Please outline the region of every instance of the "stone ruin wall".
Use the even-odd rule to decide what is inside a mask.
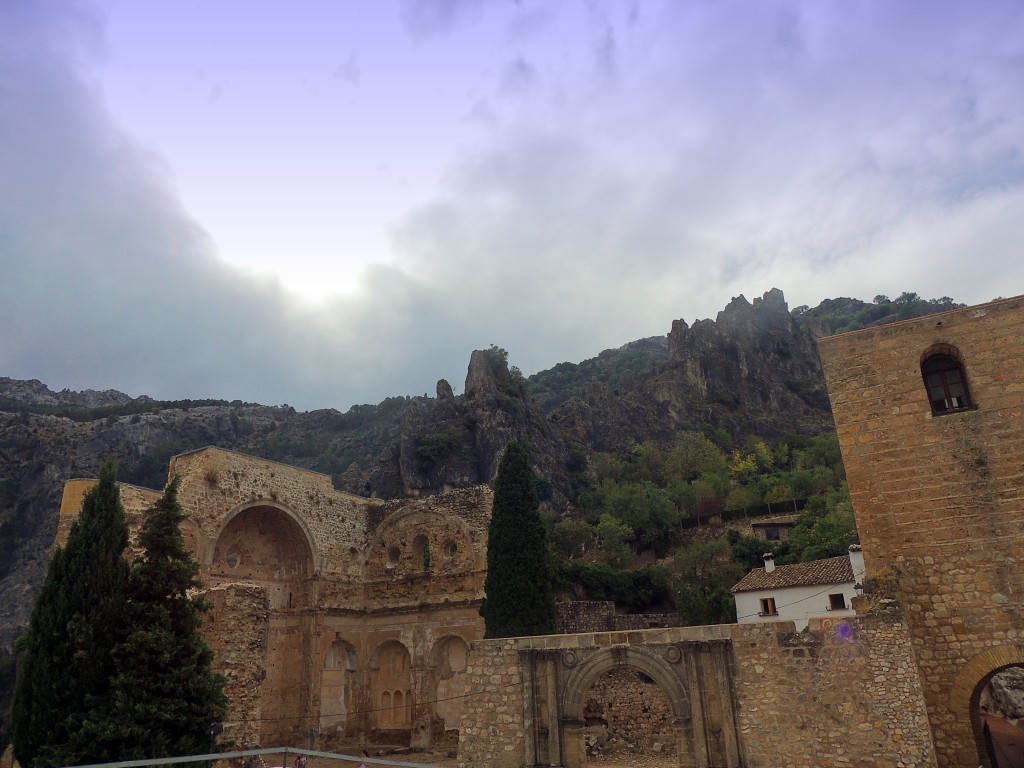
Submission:
[[[694,690],[687,695],[706,709],[732,709],[710,715],[726,725],[733,716],[740,754],[735,763],[754,768],[775,768],[782,765],[926,768],[937,765],[907,627],[894,603],[886,603],[850,620],[812,619],[809,630],[797,634],[791,622],[688,628],[479,641],[472,645],[469,661],[467,699],[458,762],[464,768],[511,768],[522,765],[531,727],[524,710],[524,651],[535,648],[579,650],[605,648],[612,655],[624,648],[648,648],[663,652],[666,659],[681,659],[668,646],[683,648],[681,664],[686,662],[688,646],[711,642],[727,642],[733,699],[715,704],[712,697]],[[575,759],[570,755],[566,763],[571,768],[584,764],[580,748]],[[634,705],[627,691],[616,718]],[[680,765],[708,765],[682,754]]]
[[[556,632],[560,634],[589,633],[615,631],[626,631],[679,626],[681,620],[678,614],[617,614],[613,601],[568,601],[557,603]]]
[[[584,735],[588,755],[619,752],[636,753],[653,753],[669,755],[674,753],[671,709],[665,694],[655,682],[641,672],[624,668],[610,671],[598,679],[589,690],[584,703]]]
[[[482,596],[491,492],[486,488],[466,489],[427,499],[390,501],[366,499],[335,491],[328,476],[219,449],[203,449],[172,458],[169,476],[180,477],[179,500],[188,517],[182,531],[198,563],[212,609],[205,618],[203,632],[214,651],[216,669],[226,675],[231,710],[224,726],[239,747],[285,744],[313,749],[374,742],[412,746],[455,745],[460,721],[468,644],[484,634],[478,610]],[[161,496],[158,491],[120,485],[134,542],[145,511]],[[80,509],[82,498],[94,480],[68,482],[61,508],[59,543],[63,541]]]

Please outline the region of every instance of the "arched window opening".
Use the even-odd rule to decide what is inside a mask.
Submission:
[[[426,535],[420,534],[415,537],[413,544],[415,563],[421,567],[424,572],[430,570],[431,558],[429,540]]]
[[[972,405],[962,364],[953,356],[946,354],[936,354],[927,358],[923,363],[921,368],[933,415],[938,415],[971,409]]]

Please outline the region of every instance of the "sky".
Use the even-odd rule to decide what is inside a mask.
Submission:
[[[0,12],[0,376],[41,380],[54,389],[111,389],[161,398],[218,398],[341,410],[396,395],[432,394],[440,377],[461,392],[471,351],[497,344],[527,374],[669,330],[673,319],[713,318],[734,296],[756,297],[778,286],[792,307],[834,297],[916,294],[974,303],[1024,293],[1024,5],[1015,0],[843,0],[343,0],[2,0]]]

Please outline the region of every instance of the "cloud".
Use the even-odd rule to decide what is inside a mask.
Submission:
[[[115,388],[160,397],[225,397],[276,403],[288,401],[300,407],[347,406],[409,391],[411,385],[430,387],[439,375],[414,336],[419,286],[396,270],[379,269],[367,276],[366,291],[317,307],[284,290],[273,278],[251,274],[225,264],[201,226],[182,208],[165,165],[115,126],[101,99],[64,54],[67,16],[51,7],[6,4],[0,26],[10,31],[0,39],[0,100],[6,118],[0,122],[0,294],[0,325],[8,330],[0,341],[2,375],[38,378],[55,387]]]
[[[345,84],[356,86],[360,84],[361,78],[361,73],[356,54],[353,50],[346,60],[335,69],[334,75],[334,79],[341,79]]]
[[[481,0],[402,0],[402,19],[408,33],[416,40],[422,40],[450,35],[464,23],[470,21],[477,16],[483,4]]]
[[[318,304],[303,300],[272,278],[226,265],[203,227],[183,208],[169,166],[117,127],[90,75],[103,48],[99,21],[78,5],[14,2],[0,5],[0,320],[0,375],[40,378],[52,386],[109,388],[162,397],[221,397],[339,409],[391,395],[430,392],[440,376],[459,386],[471,350],[494,343],[509,349],[511,362],[528,372],[668,330],[672,319],[713,316],[732,296],[781,287],[794,306],[838,295],[897,295],[903,290],[973,302],[1022,291],[1024,272],[1019,243],[1024,241],[1024,104],[1017,96],[1024,56],[1024,20],[1015,5],[867,5],[688,3],[574,10],[575,6],[497,6],[471,2],[405,3],[404,24],[417,39],[445,35],[445,46],[472,46],[479,24],[506,24],[506,47],[477,52],[480,74],[455,107],[479,133],[453,150],[444,180],[423,202],[394,220],[391,260],[371,266],[348,290]],[[343,79],[359,71],[353,53],[337,74]],[[614,59],[593,56],[612,39]],[[395,113],[395,120],[418,124],[419,114]]]

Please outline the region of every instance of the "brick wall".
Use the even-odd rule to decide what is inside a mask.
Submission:
[[[976,765],[984,759],[978,748],[972,693],[996,667],[971,660],[992,658],[992,665],[1024,657],[1024,568],[1019,567],[1024,548],[1024,441],[1024,300],[1016,298],[820,340],[820,347],[863,548],[868,578],[887,585],[904,605],[922,678],[940,766]],[[920,363],[929,350],[952,350],[961,356],[975,408],[933,416],[922,378]]]

